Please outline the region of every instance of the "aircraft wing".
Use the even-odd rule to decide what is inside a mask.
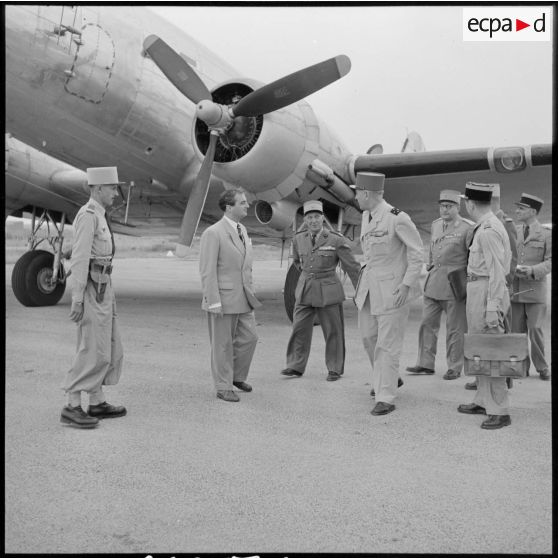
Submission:
[[[430,230],[430,223],[439,216],[437,203],[440,189],[453,189],[463,192],[467,181],[490,183],[499,183],[501,188],[501,208],[508,213],[513,212],[515,201],[519,200],[522,192],[528,192],[543,198],[546,202],[541,212],[540,221],[551,221],[551,177],[552,147],[549,143],[524,147],[484,148],[407,153],[359,155],[354,161],[354,173],[365,171],[383,173],[386,177],[385,197],[388,202],[409,213],[419,228]]]

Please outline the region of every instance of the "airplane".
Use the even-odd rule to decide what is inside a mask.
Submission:
[[[344,54],[296,71],[269,84],[241,76],[233,67],[184,32],[144,7],[93,5],[18,5],[5,5],[6,77],[5,216],[33,215],[28,251],[13,265],[12,286],[16,298],[25,306],[55,305],[63,295],[67,277],[64,266],[64,230],[89,197],[85,168],[116,165],[122,182],[121,200],[110,213],[116,233],[140,236],[178,233],[177,255],[183,255],[199,231],[222,217],[216,202],[223,189],[241,186],[252,206],[245,223],[255,241],[284,245],[300,227],[302,204],[308,199],[321,199],[328,224],[358,244],[361,215],[352,189],[358,172],[369,171],[385,174],[387,201],[409,213],[419,228],[426,230],[437,215],[437,195],[442,188],[462,189],[467,180],[499,183],[509,199],[517,199],[524,190],[549,200],[551,188],[551,144],[489,148],[427,151],[418,133],[410,132],[400,153],[384,153],[381,143],[372,145],[366,154],[351,154],[336,133],[317,117],[305,97],[349,74],[351,62]],[[292,265],[286,274],[284,295],[287,314],[291,317],[298,271]],[[49,250],[38,249],[45,239],[38,233],[46,227]]]

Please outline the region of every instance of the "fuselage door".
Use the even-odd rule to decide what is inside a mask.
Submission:
[[[65,86],[67,92],[93,103],[100,103],[107,91],[115,60],[115,47],[112,39],[106,30],[96,23],[85,23],[81,29],[80,44],[75,56],[74,61]]]

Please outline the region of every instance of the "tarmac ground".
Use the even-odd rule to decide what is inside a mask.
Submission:
[[[464,390],[465,377],[445,382],[445,327],[441,328],[435,376],[417,376],[404,371],[415,362],[422,303],[413,302],[401,357],[401,386],[394,413],[381,417],[371,416],[370,367],[358,334],[356,310],[351,300],[345,302],[347,358],[344,377],[338,382],[325,382],[324,341],[319,326],[315,327],[311,358],[303,378],[281,377],[291,327],[283,309],[282,285],[287,270],[276,261],[255,261],[254,280],[264,307],[256,312],[259,340],[248,380],[255,389],[250,393],[239,392],[240,403],[228,403],[216,398],[209,369],[209,347],[206,316],[202,310],[197,262],[165,258],[116,260],[113,281],[126,360],[120,384],[106,388],[108,402],[127,406],[127,417],[104,421],[91,431],[62,426],[59,413],[66,401],[61,385],[74,356],[77,328],[68,318],[70,303],[69,289],[58,306],[26,309],[16,301],[9,284],[13,265],[6,265],[5,402],[5,552],[10,553],[284,553],[475,553],[552,554],[552,524],[551,382],[542,382],[536,374],[516,381],[510,393],[512,425],[497,431],[481,430],[482,417],[458,414],[457,405],[471,402],[473,392]],[[550,356],[550,315],[545,331]]]

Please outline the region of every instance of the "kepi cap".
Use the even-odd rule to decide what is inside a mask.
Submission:
[[[87,168],[87,180],[89,186],[100,185],[119,185],[125,183],[118,180],[117,167],[95,167],[93,168]]]
[[[515,204],[520,206],[533,208],[538,212],[541,208],[544,203],[542,199],[536,196],[530,194],[522,193],[521,198],[519,202],[515,202]]]
[[[461,195],[462,198],[465,199],[476,201],[490,202],[492,197],[493,189],[493,184],[478,183],[472,182],[466,182],[465,194]]]
[[[379,173],[367,172],[359,172],[356,176],[356,182],[355,189],[360,190],[372,191],[376,192],[383,191],[384,187],[385,175]]]
[[[445,189],[440,192],[439,202],[450,202],[454,203],[458,205],[460,204],[461,198],[459,191]]]
[[[315,211],[323,214],[323,205],[321,201],[315,200],[310,200],[303,203],[303,214],[306,215],[307,213]]]

